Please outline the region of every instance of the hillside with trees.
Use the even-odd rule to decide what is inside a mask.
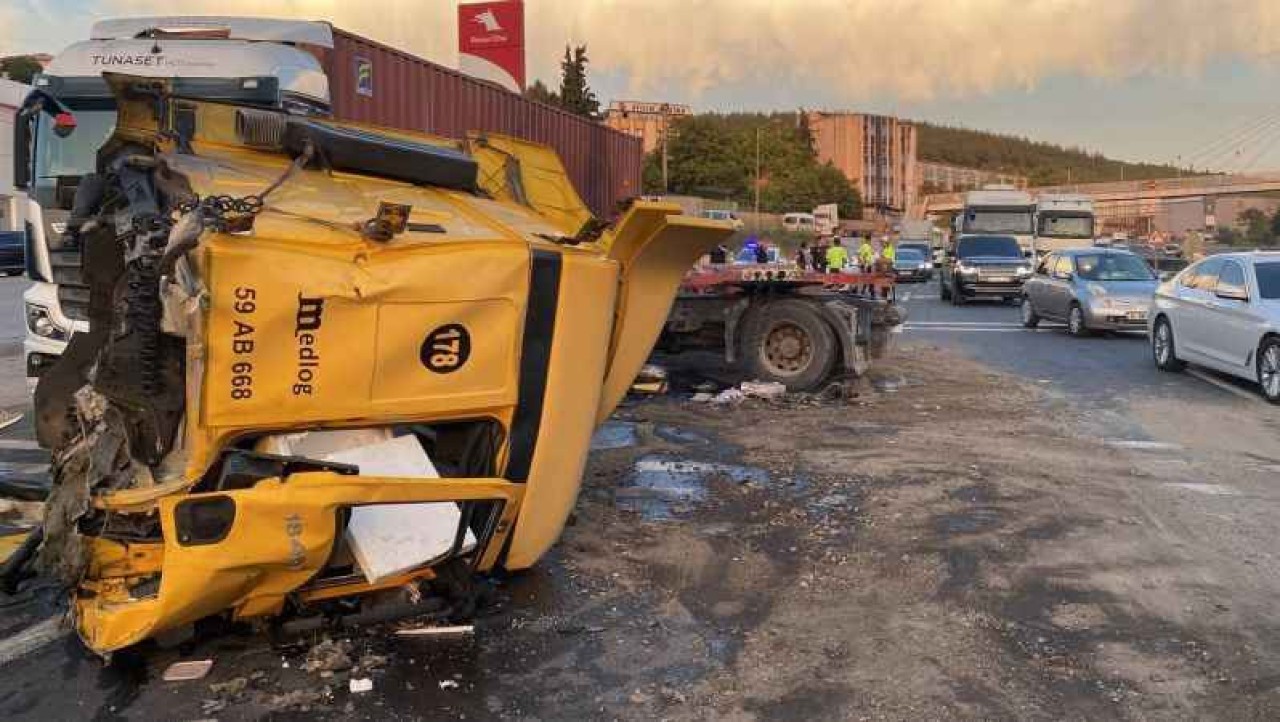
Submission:
[[[745,209],[753,208],[755,197],[757,138],[759,142],[760,204],[762,212],[778,213],[811,208],[824,203],[837,203],[842,218],[861,218],[861,201],[857,189],[832,165],[819,162],[813,149],[807,126],[793,113],[756,114],[746,113],[721,114],[710,113],[674,120],[667,155],[668,179],[666,193],[736,201]],[[647,157],[644,172],[645,193],[663,194],[661,150]]]
[[[1125,162],[1108,158],[1098,153],[1012,136],[961,128],[918,122],[918,159],[1026,176],[1032,186],[1170,177],[1178,175],[1178,168],[1167,165]]]

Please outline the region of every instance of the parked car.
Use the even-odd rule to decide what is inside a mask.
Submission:
[[[1263,396],[1272,404],[1280,404],[1280,252],[1246,252],[1211,256],[1188,267],[1171,280],[1160,285],[1155,292],[1149,330],[1155,364],[1160,370],[1177,371],[1190,362],[1259,383]]]
[[[1144,259],[1132,252],[1111,248],[1088,248],[1059,251],[1047,254],[1040,262],[1031,278],[1024,284],[1021,305],[1022,322],[1025,327],[1035,328],[1042,319],[1065,322],[1070,335],[1083,336],[1099,330],[1145,330],[1152,296],[1158,283],[1156,275]]]
[[[950,300],[958,306],[971,298],[999,298],[1009,301],[1021,297],[1023,283],[1031,273],[1031,263],[1024,255],[1016,237],[1011,235],[983,235],[961,236],[956,242],[954,250],[946,256],[941,271],[941,295],[943,300]]]
[[[9,275],[21,275],[25,269],[25,233],[21,231],[0,231],[0,274]]]
[[[894,263],[894,270],[897,282],[926,282],[931,275],[930,264],[918,249],[899,247],[896,251]]]

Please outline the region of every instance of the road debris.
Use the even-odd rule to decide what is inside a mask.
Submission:
[[[371,692],[374,687],[372,679],[368,678],[352,678],[349,682],[349,691],[353,694],[359,694]]]
[[[214,663],[213,659],[202,659],[176,662],[167,667],[163,674],[163,680],[170,682],[199,680],[205,677],[212,668]]]
[[[319,672],[334,672],[349,669],[355,664],[351,658],[352,644],[347,640],[331,640],[327,639],[314,646],[308,651],[307,658],[303,665],[303,670],[310,673]]]
[[[787,393],[787,387],[783,384],[778,382],[756,381],[745,381],[740,384],[739,389],[746,397],[773,400],[784,397]]]
[[[434,637],[465,636],[474,634],[474,625],[457,625],[453,626],[405,628],[396,631],[395,635],[399,637]]]
[[[458,689],[460,685],[457,681],[450,679],[439,680],[439,689],[444,690]]]

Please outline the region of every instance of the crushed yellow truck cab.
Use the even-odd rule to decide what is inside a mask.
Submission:
[[[99,153],[99,172],[81,181],[62,248],[78,250],[90,299],[90,328],[42,378],[35,397],[40,439],[54,450],[54,483],[36,564],[71,588],[77,629],[89,648],[103,654],[217,614],[281,624],[372,620],[465,609],[472,575],[531,566],[555,543],[575,502],[593,430],[616,406],[652,348],[686,268],[731,232],[729,224],[683,217],[675,205],[637,202],[609,224],[592,219],[551,150],[525,141],[477,133],[460,142],[354,126],[256,108],[175,98],[164,81],[109,75],[119,105],[116,131]]]

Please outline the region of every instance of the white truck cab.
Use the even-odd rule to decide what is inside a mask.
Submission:
[[[1033,252],[1035,203],[1030,193],[1007,186],[987,186],[980,190],[969,191],[965,194],[963,211],[954,218],[953,241],[963,236],[979,234],[1006,235],[1016,237],[1025,255],[1031,256]]]
[[[1083,194],[1045,194],[1038,196],[1036,207],[1034,247],[1037,255],[1068,249],[1089,247],[1095,245],[1095,214],[1092,198]]]
[[[89,40],[73,44],[57,55],[33,83],[33,88],[15,122],[15,186],[25,192],[18,211],[27,237],[28,273],[34,283],[24,295],[27,329],[24,344],[27,377],[30,384],[62,353],[71,334],[88,330],[88,289],[81,280],[80,249],[62,242],[79,179],[95,170],[97,149],[114,130],[115,104],[102,75],[109,72],[174,79],[175,94],[208,100],[226,99],[259,104],[303,114],[329,114],[328,80],[316,56],[298,45],[333,48],[332,30],[328,23],[231,17],[143,17],[99,21],[93,25]]]

